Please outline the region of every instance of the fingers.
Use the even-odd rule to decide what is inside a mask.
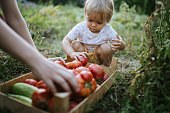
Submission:
[[[79,88],[76,80],[74,75],[73,74],[72,72],[72,76],[68,77],[66,77],[66,78],[69,83],[73,88],[74,91],[77,92],[79,91]]]
[[[51,91],[53,94],[57,92],[57,90],[53,82],[51,82],[53,81],[49,79],[45,79],[44,82],[48,85],[51,90]]]
[[[48,60],[55,61],[56,61],[56,58],[48,58]]]
[[[78,60],[77,56],[74,56],[74,59],[77,60]]]
[[[48,60],[50,60],[54,62],[55,61],[62,61],[65,65],[66,63],[62,57],[56,57],[54,58],[48,58]]]
[[[118,40],[121,40],[118,34],[116,36]]]
[[[86,52],[81,52],[84,54],[88,56],[88,53]],[[85,57],[86,57],[86,56],[85,55]]]
[[[67,82],[62,76],[57,75],[53,77],[53,81],[61,86],[65,91],[70,92],[71,92],[71,90]]]
[[[49,60],[54,61],[59,60],[60,61],[64,61],[62,57],[57,57],[53,58],[48,58]]]
[[[122,44],[120,43],[112,43],[113,46],[120,46]]]
[[[112,41],[119,43],[122,41],[119,40],[115,40],[113,39]]]
[[[85,56],[89,54],[86,52],[80,52],[80,56],[81,55],[86,58],[88,56]]]
[[[61,61],[65,64],[66,64],[65,60],[61,57],[57,57],[59,58],[59,61]]]
[[[73,75],[74,74],[66,69],[60,71],[61,73],[60,74],[66,81],[62,81],[62,83],[60,82],[60,84],[62,84],[63,88],[67,91],[68,91],[69,89],[68,89],[69,87],[67,87],[67,84],[64,84],[68,82],[73,88],[77,92],[79,89],[74,75]],[[64,82],[66,82],[64,83]],[[64,68],[64,67],[63,67]],[[64,72],[64,73],[63,72]],[[70,91],[71,91],[71,90]]]
[[[85,56],[89,54],[86,52],[73,52],[71,55],[71,57],[75,59],[75,60],[79,60],[77,59],[81,57],[79,56],[84,56],[86,58],[88,56]]]
[[[116,52],[118,50],[113,48],[111,49]]]

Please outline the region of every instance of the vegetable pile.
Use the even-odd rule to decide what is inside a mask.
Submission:
[[[65,67],[75,75],[77,83],[78,83],[80,91],[76,93],[74,92],[73,92],[70,97],[70,105],[69,110],[71,110],[73,108],[80,102],[85,98],[95,91],[98,86],[101,86],[97,83],[101,83],[105,81],[109,76],[105,74],[104,70],[100,65],[91,63],[87,67],[88,60],[83,57],[80,59],[65,63],[61,61],[53,61]],[[26,79],[25,81],[13,84],[10,90],[10,93],[6,95],[13,98],[14,98],[25,103],[26,104],[51,112],[53,109],[54,98],[49,88],[45,83],[43,80],[38,80],[40,81],[33,79]],[[64,91],[61,87],[56,85],[57,88],[59,92],[63,92]]]

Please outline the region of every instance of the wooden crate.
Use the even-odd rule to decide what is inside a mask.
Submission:
[[[109,75],[109,78],[100,85],[94,92],[84,99],[75,107],[68,112],[69,104],[69,92],[57,93],[54,95],[55,102],[54,100],[54,108],[53,113],[82,113],[90,107],[90,104],[94,104],[97,101],[103,97],[103,96],[113,84],[115,78],[115,74],[118,60],[117,59],[113,57],[110,67],[107,67],[103,66],[103,68],[106,74]],[[5,110],[10,112],[11,113],[50,113],[48,112],[32,106],[30,106],[22,102],[10,97],[6,96],[6,93],[8,93],[12,85],[18,82],[22,82],[27,79],[30,78],[36,79],[36,78],[32,73],[28,73],[28,74],[23,75],[13,79],[4,83],[0,84],[0,109],[5,109]],[[90,63],[86,64],[89,65],[89,64]]]

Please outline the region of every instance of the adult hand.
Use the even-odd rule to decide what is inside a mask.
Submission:
[[[87,55],[89,54],[86,52],[72,52],[72,54],[70,56],[71,58],[77,60],[81,58],[80,56],[85,56],[83,57],[87,58],[86,54]]]
[[[50,60],[54,62],[57,61],[62,61],[65,65],[66,63],[62,57],[56,57],[54,58],[47,58]]]
[[[72,88],[75,92],[79,91],[79,90],[75,77],[72,72],[68,71],[69,70],[64,67],[49,60],[45,58],[42,59],[39,59],[42,61],[37,61],[35,66],[34,67],[30,67],[31,70],[38,78],[43,80],[49,87],[54,94],[55,92],[56,94],[57,90],[55,86],[57,84],[61,86],[65,91],[71,92],[71,86]]]
[[[124,49],[126,44],[125,45],[125,41],[124,43],[120,38],[119,35],[115,35],[117,36],[117,40],[111,40],[117,43],[112,43],[112,49],[113,51],[122,50]]]

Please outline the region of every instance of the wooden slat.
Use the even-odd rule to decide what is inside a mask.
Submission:
[[[61,93],[56,93],[54,96],[54,107],[52,113],[67,113],[68,112],[69,104],[69,99],[70,93],[68,92],[63,92]]]
[[[9,97],[8,97],[4,94],[0,92],[0,109],[4,109],[4,110],[9,112],[10,113],[50,113],[48,112],[47,112],[43,110],[37,108],[26,104],[13,98]]]
[[[34,75],[32,73],[28,73],[28,74],[23,75],[15,78],[4,83],[0,84],[0,92],[7,93],[9,92],[11,86],[16,83],[18,82],[22,82],[29,78],[36,79]]]

